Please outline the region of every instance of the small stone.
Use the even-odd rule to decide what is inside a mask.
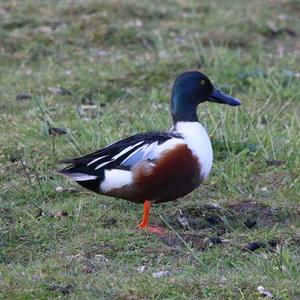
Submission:
[[[63,192],[64,192],[64,188],[60,186],[57,186],[55,189],[55,191],[60,193]]]
[[[63,210],[58,210],[60,211],[51,212],[51,215],[57,218],[63,218],[68,216],[68,212]]]
[[[273,298],[273,296],[271,292],[262,286],[258,286],[257,289],[259,293],[263,295],[267,298]]]
[[[33,73],[34,72],[30,69],[25,69],[24,71],[24,75],[27,76],[31,76]]]
[[[93,104],[82,104],[81,107],[82,110],[96,110],[97,109],[97,105]]]
[[[186,215],[179,209],[179,213],[178,220],[181,225],[182,225],[183,229],[185,229],[186,230],[190,228],[190,226]]]
[[[209,246],[216,245],[222,245],[223,243],[221,238],[219,237],[210,237],[209,240]]]
[[[45,33],[52,33],[53,31],[52,27],[48,26],[41,26],[36,29],[38,32]]]
[[[93,48],[88,49],[90,50],[91,55],[97,58],[104,57],[109,55],[109,52],[106,51],[101,49]]]
[[[32,99],[32,95],[27,93],[21,93],[16,96],[16,100],[21,101],[25,100],[29,100]]]
[[[244,249],[252,252],[260,248],[262,248],[266,246],[263,243],[259,242],[253,242],[251,243],[250,243],[244,246]]]
[[[135,19],[137,20],[132,20],[127,23],[126,22],[126,26],[133,27],[138,27],[138,28],[143,26],[143,22],[139,19]]]
[[[227,278],[224,276],[223,275],[220,279],[221,284],[222,283],[226,283],[227,282]]]
[[[99,265],[105,264],[109,261],[108,258],[107,258],[103,255],[97,254],[94,259],[95,263]]]
[[[116,225],[118,220],[116,219],[118,218],[112,217],[108,217],[108,218],[103,220],[103,226],[107,228],[112,227],[110,226],[114,226]]]
[[[65,75],[69,76],[72,75],[72,70],[65,70],[64,74],[65,72]]]
[[[47,288],[50,290],[62,293],[64,295],[66,295],[72,293],[74,291],[74,287],[71,285],[60,285],[55,284],[51,285]]]
[[[285,164],[285,161],[281,160],[267,160],[266,162],[267,166],[280,166]]]
[[[206,205],[206,208],[209,209],[213,210],[217,210],[221,209],[220,205],[219,205],[216,203],[210,203]]]
[[[95,270],[92,266],[88,265],[84,265],[82,268],[82,271],[85,273],[94,273],[95,271]]]
[[[61,128],[49,127],[48,130],[48,134],[51,136],[58,136],[67,134],[67,130],[63,128]]]
[[[17,161],[18,161],[18,159],[16,155],[15,154],[11,154],[9,158],[9,161],[13,163]]]
[[[269,240],[268,243],[269,246],[273,248],[277,246],[278,242],[275,240]]]
[[[40,208],[39,207],[35,215],[35,218],[39,218],[43,216],[43,210]]]
[[[165,277],[170,276],[171,272],[169,271],[159,271],[161,272],[156,272],[151,275],[155,278]]]
[[[72,93],[72,92],[64,88],[60,87],[49,87],[48,90],[51,94],[56,95],[71,95]]]
[[[144,265],[139,267],[138,266],[137,271],[139,273],[144,273],[146,270],[146,266]]]
[[[244,223],[245,226],[250,229],[250,228],[254,227],[257,223],[257,221],[255,220],[247,219]]]

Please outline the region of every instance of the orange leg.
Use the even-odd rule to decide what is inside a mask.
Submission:
[[[143,217],[141,222],[138,226],[138,228],[142,229],[146,229],[153,233],[155,233],[161,235],[165,234],[165,233],[164,229],[157,227],[149,227],[149,214],[151,207],[151,201],[147,200],[145,200],[144,204],[144,208]]]
[[[144,208],[143,217],[141,223],[137,226],[140,228],[148,228],[149,224],[149,214],[151,207],[151,202],[147,200],[145,200],[144,204]]]

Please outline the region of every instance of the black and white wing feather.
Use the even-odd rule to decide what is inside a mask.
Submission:
[[[71,178],[76,181],[82,181],[98,179],[104,179],[104,171],[114,169],[128,171],[141,160],[155,161],[163,151],[170,149],[176,144],[184,142],[182,137],[179,133],[172,131],[167,132],[150,132],[134,135],[119,141],[88,155],[82,157],[63,160],[59,162],[69,164],[71,165],[59,171],[61,173]]]

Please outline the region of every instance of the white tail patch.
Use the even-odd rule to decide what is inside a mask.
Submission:
[[[130,171],[120,170],[116,169],[112,169],[110,170],[105,170],[104,177],[105,179],[101,182],[100,186],[100,190],[103,192],[107,192],[114,189],[117,189],[130,184],[132,183],[132,172]]]
[[[84,181],[93,180],[97,179],[97,176],[85,174],[83,173],[64,173],[64,175],[74,180],[75,181]]]

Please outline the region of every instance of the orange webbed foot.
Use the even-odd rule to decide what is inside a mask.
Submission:
[[[151,233],[159,235],[165,235],[166,233],[165,229],[164,229],[160,227],[154,227],[144,226],[142,223],[138,225],[139,230],[140,229],[143,229],[149,231]]]
[[[166,233],[165,229],[164,229],[160,227],[148,227],[148,229],[147,227],[148,231],[154,234],[161,235],[159,236],[163,235],[166,235]]]
[[[163,228],[157,227],[149,227],[149,214],[151,206],[151,202],[147,200],[144,203],[144,210],[143,217],[141,222],[138,226],[139,229],[145,229],[152,233],[160,235],[162,235],[166,234],[165,230]]]

